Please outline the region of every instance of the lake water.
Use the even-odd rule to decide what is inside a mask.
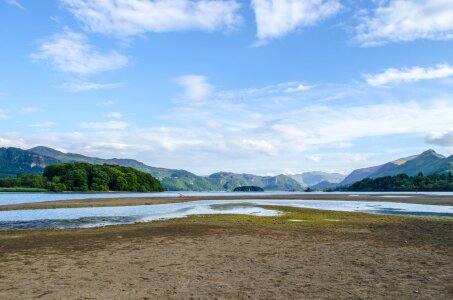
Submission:
[[[0,193],[0,205],[34,203],[38,202],[67,200],[80,199],[103,198],[133,198],[156,197],[167,197],[190,196],[249,196],[251,197],[261,195],[288,195],[307,194],[302,192],[218,192],[173,192],[151,193],[116,193],[109,192],[111,193]],[[403,198],[408,196],[408,194],[414,194],[414,192],[393,192],[389,193],[381,192],[377,193],[369,192],[331,192],[327,193],[323,192],[313,192],[309,194],[333,194],[354,196],[380,194],[384,198],[386,194],[398,195]],[[424,192],[418,194],[429,195],[436,195],[453,196],[453,192]]]
[[[444,217],[453,218],[453,206],[444,206],[385,202],[309,200],[265,200],[250,199],[246,200],[206,200],[178,203],[136,206],[112,207],[77,208],[25,210],[0,211],[0,230],[33,229],[50,229],[92,227],[119,224],[129,224],[139,222],[148,222],[157,220],[184,217],[192,215],[215,214],[241,214],[263,216],[275,216],[281,213],[277,210],[253,206],[253,205],[268,206],[284,206],[354,212],[364,212],[378,214],[387,214]],[[229,204],[237,204],[232,206]]]

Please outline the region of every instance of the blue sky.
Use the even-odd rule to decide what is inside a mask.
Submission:
[[[296,173],[313,170],[348,172],[355,168],[381,163],[432,148],[446,155],[453,154],[453,4],[451,0],[395,0],[373,1],[331,0],[171,0],[56,0],[52,1],[0,0],[0,147],[29,147],[44,145],[67,151],[102,157],[123,157],[134,158],[154,166],[186,169],[199,174],[208,174],[219,170],[260,174]]]

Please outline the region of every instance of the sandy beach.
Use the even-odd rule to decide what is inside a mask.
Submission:
[[[266,217],[227,215],[196,216],[180,219],[138,224],[85,229],[38,231],[13,231],[0,233],[0,299],[387,299],[391,298],[410,299],[451,299],[453,295],[453,220],[374,215],[358,213],[346,213],[278,207],[287,214],[277,217]]]

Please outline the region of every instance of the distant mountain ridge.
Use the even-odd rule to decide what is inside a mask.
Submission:
[[[41,173],[46,166],[52,164],[68,162],[85,162],[95,164],[114,164],[127,167],[131,167],[150,174],[159,179],[166,190],[185,191],[232,191],[235,187],[242,186],[259,186],[266,190],[297,191],[302,191],[308,186],[324,181],[336,183],[342,179],[345,175],[320,172],[310,172],[293,175],[261,176],[250,174],[239,174],[228,172],[220,172],[212,174],[208,176],[199,176],[188,171],[153,167],[133,159],[117,159],[119,158],[105,159],[86,156],[74,153],[66,153],[48,147],[38,146],[28,150],[24,150],[16,148],[1,148],[0,176],[5,177],[12,177],[22,173]]]
[[[301,185],[305,187],[312,187],[322,182],[334,184],[339,183],[345,179],[346,175],[337,173],[331,173],[315,171],[310,172],[306,172],[287,176],[297,181]]]
[[[28,151],[17,148],[0,148],[0,177],[14,177],[18,174],[38,173],[42,173],[43,169],[48,165],[58,163],[59,161],[53,158],[41,155]]]
[[[185,191],[230,191],[239,186],[258,186],[268,190],[295,191],[302,191],[307,187],[320,190],[337,186],[349,185],[366,178],[373,178],[398,175],[403,173],[412,176],[417,175],[420,171],[425,175],[440,174],[453,172],[453,155],[447,158],[433,150],[428,150],[420,154],[403,158],[380,165],[355,170],[347,176],[338,173],[308,172],[291,175],[261,176],[250,174],[240,174],[228,172],[219,172],[206,176],[199,176],[188,171],[182,170],[153,167],[133,159],[120,159],[116,158],[106,159],[91,157],[73,153],[66,153],[47,147],[40,146],[27,150],[16,148],[0,148],[0,177],[14,177],[18,174],[31,173],[41,173],[47,165],[66,162],[86,162],[94,164],[114,164],[127,167],[131,167],[150,174],[159,179],[166,190]]]
[[[394,176],[400,174],[406,174],[410,176],[414,176],[421,172],[425,175],[442,174],[453,172],[453,155],[447,158],[431,149],[417,155],[403,158],[384,164],[367,168],[357,169],[350,173],[339,185],[349,185],[367,178],[375,178],[387,176]]]

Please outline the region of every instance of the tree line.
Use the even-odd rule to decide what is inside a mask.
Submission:
[[[260,187],[256,186],[241,186],[234,188],[233,192],[264,192],[264,189]]]
[[[347,191],[360,191],[381,192],[393,191],[397,192],[412,191],[453,191],[453,177],[450,171],[448,174],[424,176],[422,172],[415,176],[409,176],[405,174],[401,174],[394,176],[388,176],[371,179],[370,177],[357,182],[343,189]]]
[[[86,163],[72,162],[47,166],[44,170],[43,175],[35,174],[27,174],[19,175],[15,178],[4,178],[0,179],[0,187],[18,187],[41,188],[56,192],[71,191],[85,192],[90,191],[119,191],[142,192],[159,192],[164,191],[159,180],[148,174],[132,168],[115,165],[97,165]]]

